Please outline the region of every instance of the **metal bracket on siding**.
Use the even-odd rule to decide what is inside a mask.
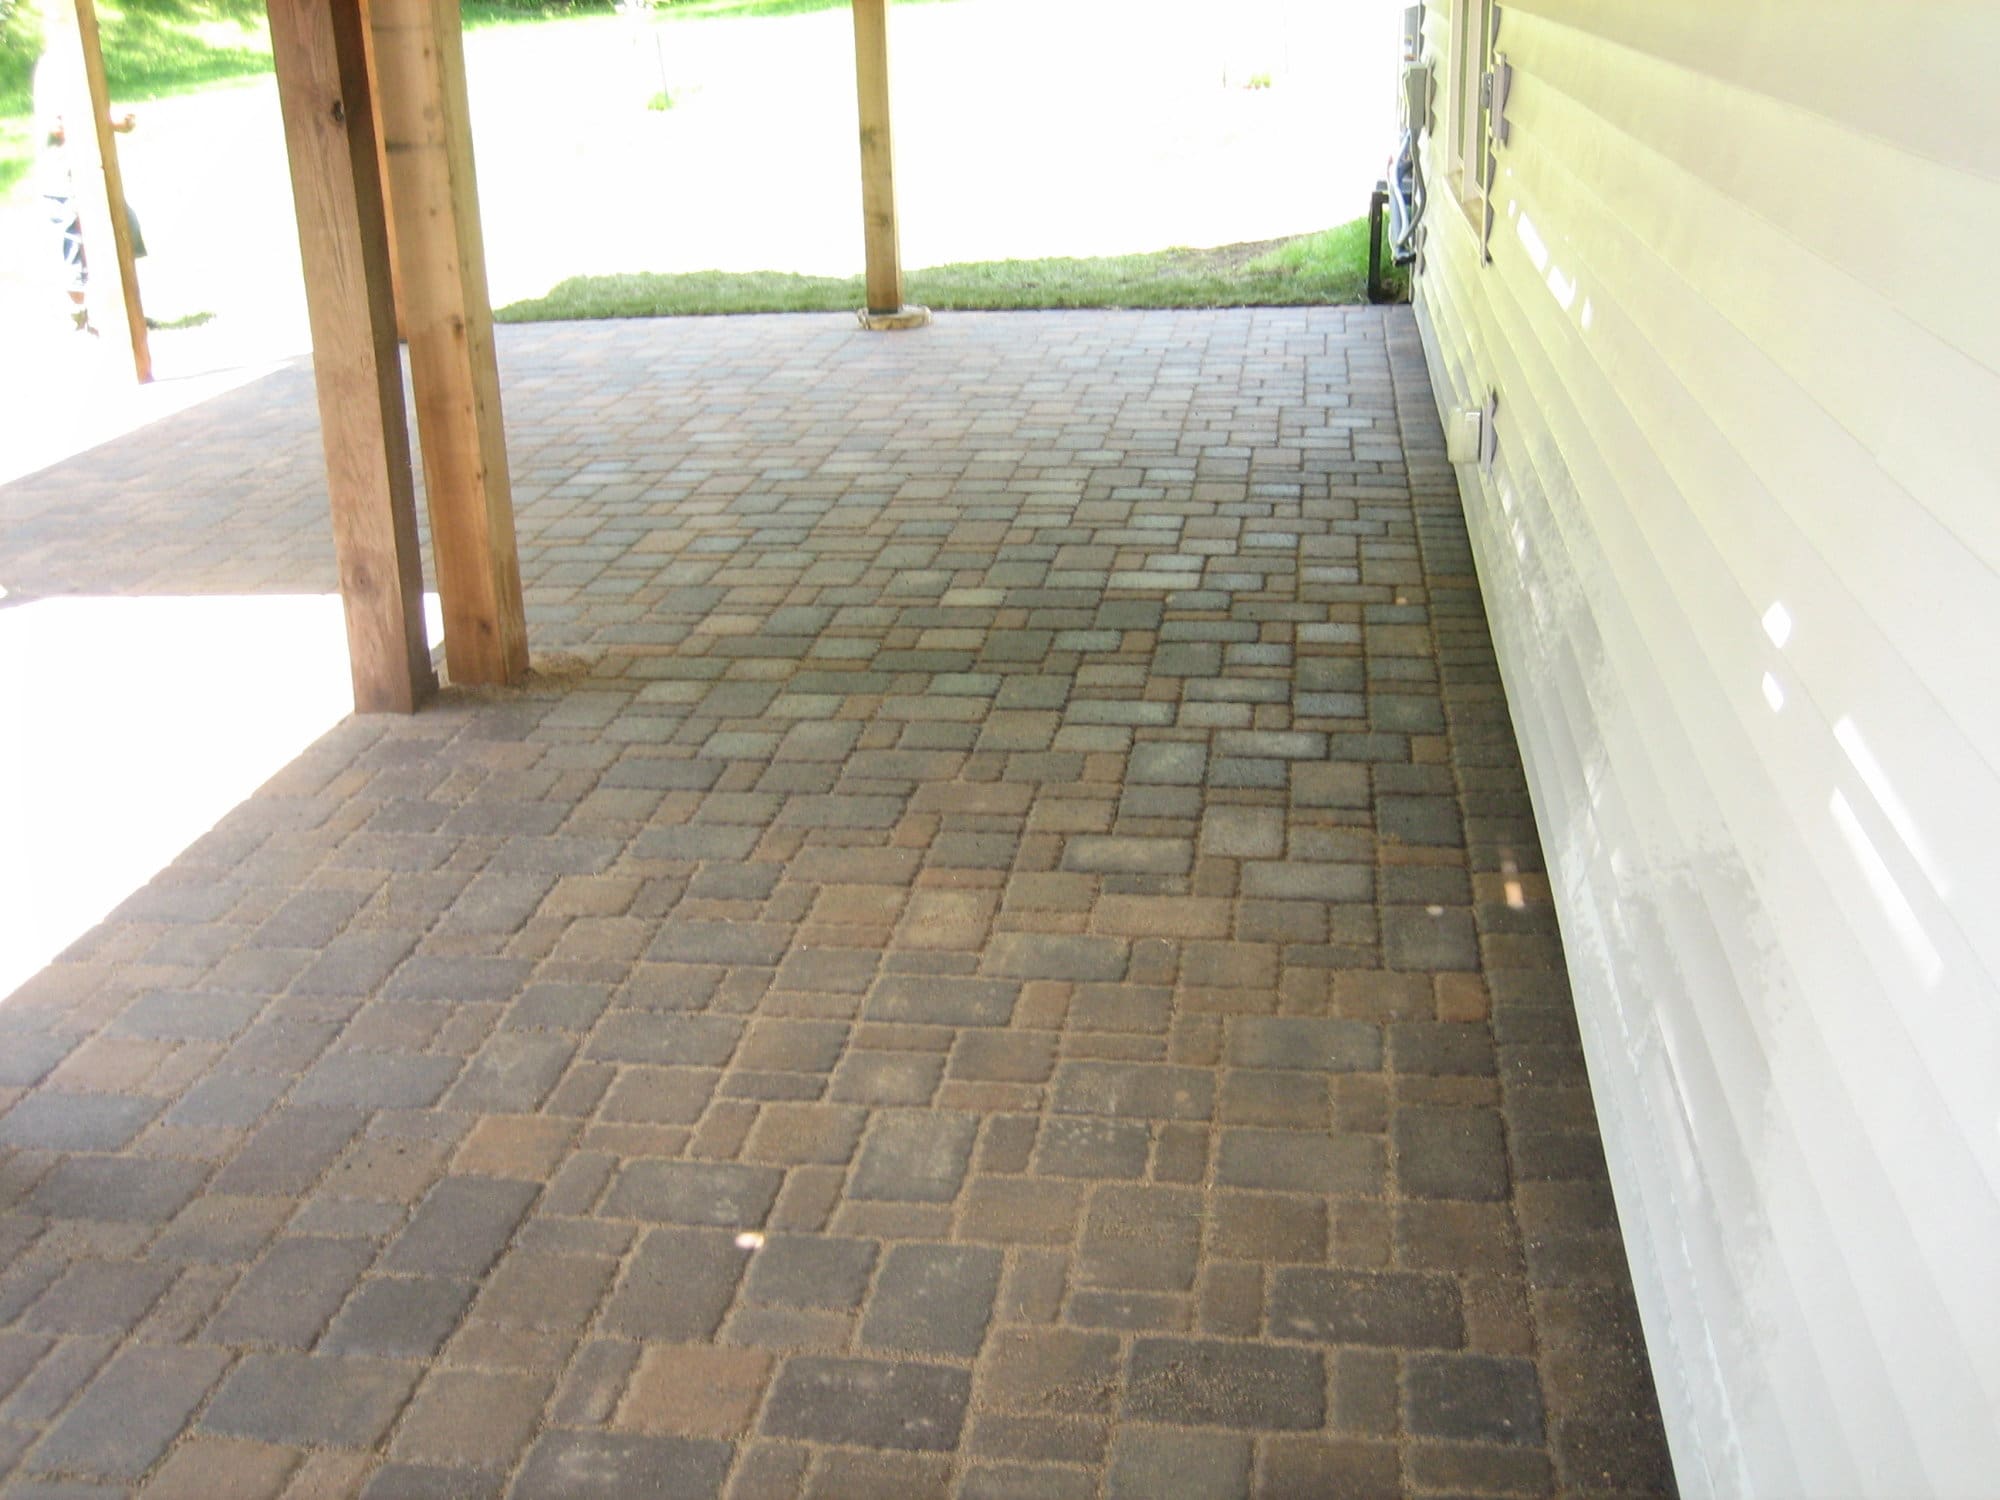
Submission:
[[[1482,473],[1491,475],[1497,459],[1497,449],[1498,443],[1496,422],[1499,403],[1497,389],[1490,391],[1488,400],[1481,414],[1478,463]]]
[[[1412,132],[1424,132],[1432,129],[1433,69],[1428,62],[1407,62],[1402,69],[1403,121]]]
[[[1494,190],[1497,179],[1497,160],[1489,150],[1485,164],[1482,201],[1482,224],[1480,246],[1481,265],[1492,264],[1491,240],[1495,223]]]
[[[1504,55],[1496,55],[1494,69],[1485,77],[1488,96],[1489,128],[1493,138],[1501,146],[1510,142],[1510,128],[1506,113],[1511,86],[1512,68]]]
[[[1496,58],[1496,67],[1480,76],[1481,103],[1487,107],[1487,146],[1484,152],[1480,250],[1481,266],[1492,264],[1491,240],[1495,222],[1494,201],[1494,186],[1497,179],[1497,161],[1493,143],[1496,138],[1504,144],[1506,138],[1504,127],[1497,133],[1494,127],[1495,111],[1504,111],[1506,91],[1511,81],[1511,71],[1496,51],[1504,12],[1503,7],[1495,4],[1491,9],[1486,41],[1487,52]],[[1507,82],[1501,81],[1501,70],[1508,70]]]

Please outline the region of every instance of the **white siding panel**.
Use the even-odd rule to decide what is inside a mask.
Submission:
[[[1699,819],[1702,808],[1675,808],[1667,791],[1699,778],[1700,770],[1682,725],[1712,717],[1698,708],[1671,715],[1672,704],[1645,698],[1636,705],[1641,734],[1629,744],[1607,743],[1609,759],[1642,786],[1625,807],[1609,801],[1600,782],[1591,818],[1603,827],[1627,827],[1632,848],[1612,851],[1631,871],[1618,881],[1650,891],[1651,903],[1627,907],[1629,959],[1686,994],[1698,1013],[1693,1025],[1677,1026],[1673,1015],[1662,1016],[1669,1059],[1695,1133],[1694,1149],[1706,1179],[1697,1190],[1715,1201],[1718,1223],[1759,1222],[1767,1216],[1766,1186],[1750,1177],[1771,1156],[1767,1146],[1748,1151],[1743,1143],[1766,1134],[1765,1118],[1783,1103],[1773,1100],[1756,1015],[1714,1004],[1716,975],[1728,975],[1711,925],[1690,887],[1716,873],[1677,854],[1678,849],[1711,845],[1718,835],[1679,826],[1674,814]],[[1678,655],[1634,634],[1619,608],[1634,596],[1668,587],[1648,548],[1627,536],[1611,555],[1592,554],[1581,568],[1599,625],[1616,623],[1627,638],[1608,642],[1610,679],[1593,687],[1600,704],[1619,681],[1648,679],[1666,672]],[[1823,1264],[1828,1241],[1822,1232],[1776,1238],[1774,1247],[1823,1262],[1790,1275],[1839,1280],[1838,1267]],[[1730,1399],[1738,1410],[1775,1392],[1782,1401],[1800,1388],[1761,1372]],[[1511,354],[1529,351],[1524,329],[1512,326],[1514,308],[1502,304],[1498,324]],[[1852,1403],[1855,1421],[1865,1423],[1889,1393],[1880,1388]],[[1529,357],[1523,378],[1552,393],[1561,385]],[[1575,420],[1552,400],[1542,412],[1558,434]],[[1621,723],[1633,717],[1627,706],[1613,702],[1599,709],[1604,722]],[[1676,759],[1655,778],[1644,775],[1648,760]],[[1825,1476],[1808,1476],[1806,1493],[1827,1492]],[[1729,1267],[1717,1265],[1710,1274],[1733,1281]],[[1780,1354],[1798,1346],[1789,1338],[1773,1346]],[[1774,1161],[1780,1186],[1792,1180]],[[1594,537],[1578,532],[1577,543],[1588,548]],[[1570,452],[1592,443],[1585,435]]]
[[[2000,229],[2000,103],[1958,91],[2000,57],[2000,7],[1966,12],[1949,48],[1915,40],[1907,6],[1765,0],[1725,8],[1532,0],[1507,10],[1500,41],[1516,70],[1489,266],[1455,204],[1434,201],[1418,312],[1441,405],[1476,405],[1500,391],[1501,459],[1491,476],[1461,471],[1475,554],[1555,885],[1594,1088],[1680,1480],[1688,1494],[1983,1496],[2000,1461],[2000,665],[2000,302],[1981,287]],[[1426,33],[1435,49],[1451,35],[1434,4]],[[1920,7],[1927,32],[1959,11]]]
[[[1602,306],[1590,342],[1686,512],[1685,535],[1661,540],[1660,550],[1703,549],[1708,567],[1688,576],[1733,583],[1734,596],[1690,601],[1726,607],[1703,651],[1739,688],[1734,701],[1758,718],[1766,673],[1783,693],[1784,716],[1769,731],[1790,741],[1784,759],[1793,768],[1811,759],[1852,805],[1875,802],[1848,758],[1851,745],[1877,764],[1950,765],[1954,779],[1901,777],[1908,790],[1894,793],[1924,858],[1912,854],[1892,825],[1877,831],[1909,862],[1900,884],[1918,898],[1931,942],[1970,943],[1989,978],[2000,971],[2000,928],[1958,873],[1989,859],[2000,828],[2000,798],[1954,791],[1992,778],[1976,747],[1999,742],[1987,639],[1965,641],[1960,671],[1946,674],[1928,653],[1922,662],[1939,696],[1915,690],[1921,683],[1855,602],[1858,582],[1876,584],[1877,608],[1908,597],[1910,609],[1889,614],[1889,628],[1921,647],[1924,605],[1933,630],[1955,645],[1963,610],[2000,619],[2000,578],[1977,565],[1952,539],[1923,533],[1922,516],[1894,486],[1868,485],[1865,459],[1845,451],[1847,483],[1821,463],[1800,471],[1797,455],[1816,446],[1844,450],[1843,436],[1766,358],[1682,284],[1660,276],[1644,243],[1594,212],[1594,205],[1530,139],[1509,160],[1510,209],[1587,227],[1598,261],[1616,266],[1616,276],[1602,276],[1578,254],[1573,270]],[[2000,1015],[1967,1006],[1956,1037],[1938,1033],[1934,1066],[1953,1083],[1964,1138],[1976,1141],[1989,1186],[2000,1187],[2000,1140],[1981,1128],[1993,1087],[1976,1062],[1993,1054]],[[1853,507],[1872,501],[1897,536],[1904,577],[1884,577],[1882,530],[1845,553],[1846,579],[1823,568],[1825,500],[1838,493]],[[1879,683],[1880,734],[1865,735],[1844,712],[1856,672]],[[1824,792],[1794,777],[1785,784],[1796,814],[1813,823],[1826,820]],[[1785,651],[1774,647],[1758,621],[1774,602],[1783,602],[1795,623]],[[1683,508],[1672,504],[1645,511],[1658,530],[1670,530]],[[1918,979],[1897,945],[1887,977]],[[1642,326],[1624,311],[1649,306],[1659,313]],[[1555,184],[1555,193],[1527,196],[1536,180]],[[1650,284],[1660,293],[1651,303],[1633,294]],[[1519,263],[1503,255],[1502,277]]]
[[[1938,161],[1963,173],[2000,180],[2000,137],[1993,128],[1992,66],[2000,51],[2000,9],[1986,0],[1701,0],[1691,3],[1649,3],[1645,0],[1514,0],[1509,15],[1539,14],[1579,27],[1604,41],[1711,74],[1738,87],[1798,105],[1836,127],[1843,145],[1857,137],[1879,139],[1918,161]]]
[[[1938,548],[1941,563],[1982,588],[1996,587],[1977,557],[2000,554],[2000,509],[1990,487],[1999,474],[2000,332],[1983,340],[1985,365],[1949,341],[1983,319],[2000,331],[2000,297],[1953,298],[1915,270],[1917,255],[1897,256],[1872,284],[1826,258],[1851,259],[1850,246],[1879,243],[1883,218],[1920,224],[1943,263],[1979,264],[2000,244],[2000,186],[1975,183],[1952,200],[1949,180],[1879,163],[1870,194],[1852,194],[1856,162],[1880,148],[1844,144],[1839,169],[1805,175],[1826,199],[1796,235],[1770,217],[1781,205],[1759,191],[1736,197],[1702,173],[1715,164],[1678,134],[1663,143],[1627,132],[1643,123],[1633,96],[1672,120],[1731,118],[1729,161],[1769,160],[1768,143],[1798,136],[1803,122],[1789,111],[1721,111],[1712,84],[1643,59],[1622,59],[1617,89],[1589,69],[1587,39],[1517,17],[1508,23],[1509,40],[1529,47],[1539,69],[1518,86],[1509,120],[1540,139],[1507,154],[1510,165],[1554,144],[1553,158],[1586,177],[1603,210],[1655,257],[1663,293],[1677,279],[1710,305],[1713,317],[1756,346],[1786,379],[1768,387],[1808,432],[1831,416],[1840,431],[1796,456],[1824,471],[1856,462],[1880,466],[1884,483],[1903,492],[1851,497],[1838,485],[1828,493],[1846,512],[1820,521],[1825,536],[1853,552],[1873,552],[1883,523],[1940,527],[1961,540],[1964,556]],[[1912,321],[1898,304],[1914,288],[1933,288],[1935,330]],[[1729,381],[1739,368],[1733,360],[1703,359],[1690,368]],[[1924,370],[1927,380],[1884,386],[1883,370]],[[1950,219],[1916,214],[1914,204],[1953,202]],[[1719,417],[1734,411],[1719,390],[1701,393]],[[1757,446],[1775,456],[1792,446],[1772,440]],[[1540,72],[1545,53],[1562,66]],[[1799,474],[1803,489],[1820,476]],[[1934,594],[1955,599],[1956,586]]]

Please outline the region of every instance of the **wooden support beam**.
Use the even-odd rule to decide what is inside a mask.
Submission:
[[[435,562],[444,616],[447,669],[454,682],[493,685],[515,684],[527,674],[528,648],[471,138],[458,0],[369,0],[380,119],[384,129],[402,323],[408,342]]]
[[[359,712],[411,712],[433,695],[436,685],[423,620],[421,559],[400,363],[390,298],[387,237],[358,0],[267,0],[274,63],[290,162],[307,297],[336,553],[346,619],[356,707]]]
[[[402,323],[402,309],[401,277],[397,262],[393,204],[390,199],[389,173],[384,129],[381,122],[379,105],[380,91],[377,82],[373,54],[371,0],[359,0],[364,38],[367,44],[370,96],[376,103],[374,123],[378,156],[379,173],[383,188],[386,214],[391,226],[389,237],[389,256],[392,300],[397,310],[397,332],[399,340],[407,340],[407,332]]]
[[[152,380],[152,361],[116,144],[94,0],[74,0],[73,7],[60,2],[49,7],[45,23],[45,67],[54,68],[67,85],[58,89],[75,208],[78,214],[86,256],[92,260],[85,304],[99,329],[123,328],[130,343],[136,379],[143,384]]]
[[[855,42],[866,269],[866,306],[861,315],[863,325],[875,330],[920,326],[930,318],[923,308],[905,308],[893,168],[893,147],[890,112],[887,0],[851,0]]]

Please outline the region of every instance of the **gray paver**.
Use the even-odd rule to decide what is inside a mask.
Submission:
[[[1133,1342],[1125,1410],[1129,1415],[1147,1420],[1195,1425],[1274,1430],[1308,1430],[1320,1427],[1325,1415],[1323,1367],[1319,1353],[1294,1348],[1232,1341],[1142,1338]]]
[[[497,1257],[539,1191],[536,1184],[489,1178],[449,1177],[440,1182],[421,1203],[407,1228],[384,1257],[383,1268],[391,1272],[472,1278],[483,1273]]]
[[[1100,1188],[1091,1198],[1075,1267],[1083,1285],[1131,1290],[1183,1291],[1192,1286],[1202,1231],[1203,1204],[1201,1194],[1189,1189],[1117,1185]]]
[[[213,1191],[248,1196],[296,1195],[305,1192],[345,1148],[364,1123],[365,1115],[350,1109],[282,1107],[270,1114],[242,1149],[220,1172],[212,1185]]]
[[[1153,1500],[1170,1495],[1179,1500],[1240,1500],[1248,1491],[1253,1453],[1250,1439],[1222,1433],[1189,1432],[1157,1427],[1128,1426],[1121,1429],[1113,1446],[1105,1487],[1108,1500]]]
[[[51,1035],[11,1036],[5,1048],[0,1050],[0,1088],[29,1088],[40,1082],[77,1044],[77,1038]]]
[[[1084,1116],[1055,1116],[1046,1121],[1038,1132],[1034,1160],[1035,1170],[1049,1175],[1091,1178],[1137,1178],[1144,1175],[1152,1147],[1149,1127],[1139,1122],[1101,1119]]]
[[[450,1108],[474,1112],[527,1112],[536,1109],[559,1079],[575,1049],[573,1044],[563,1039],[503,1033],[491,1039],[469,1063],[452,1088],[446,1102]]]
[[[948,1451],[956,1447],[970,1388],[969,1374],[948,1366],[803,1356],[792,1359],[783,1368],[766,1401],[763,1430],[772,1435],[820,1442],[923,1451]]]
[[[1406,1391],[1406,1417],[1413,1434],[1461,1440],[1521,1444],[1540,1443],[1543,1433],[1542,1403],[1535,1367],[1530,1360],[1469,1355],[1417,1355],[1410,1359]]]
[[[278,1241],[243,1278],[204,1329],[203,1338],[216,1343],[308,1348],[318,1337],[376,1253],[366,1241],[290,1236]]]
[[[199,1163],[116,1157],[73,1157],[60,1161],[36,1189],[32,1201],[35,1210],[52,1218],[160,1224],[177,1214],[201,1188],[208,1169]]]
[[[1480,967],[1477,942],[1471,913],[1460,910],[1402,906],[1385,907],[1381,916],[1385,959],[1391,968],[1407,970],[1429,970],[1473,971]]]
[[[750,1263],[744,1294],[749,1300],[794,1307],[847,1308],[858,1306],[867,1289],[879,1248],[873,1241],[810,1235],[772,1235],[756,1251]]]
[[[1054,1106],[1058,1111],[1156,1118],[1205,1120],[1211,1116],[1214,1088],[1214,1075],[1204,1069],[1088,1062],[1060,1063],[1055,1076]]]
[[[731,1163],[697,1163],[638,1161],[625,1168],[605,1200],[602,1211],[610,1216],[683,1224],[753,1228],[764,1223],[783,1179],[779,1170]]]
[[[1003,1410],[1050,1413],[1101,1414],[1111,1411],[1119,1384],[1120,1343],[1115,1336],[1064,1329],[1005,1328],[990,1336],[980,1358],[979,1381],[982,1405]]]
[[[589,1057],[617,1062],[719,1066],[728,1061],[742,1035],[742,1023],[729,1017],[707,1015],[663,1017],[644,1012],[614,1011],[597,1026],[586,1052]]]
[[[1455,1348],[1463,1345],[1464,1323],[1459,1285],[1449,1276],[1406,1272],[1354,1272],[1287,1267],[1275,1273],[1269,1313],[1273,1330],[1293,1339],[1404,1348]]]
[[[223,1041],[232,1038],[253,1020],[265,1004],[263,997],[206,992],[156,992],[139,999],[121,1015],[111,1029],[114,1034],[157,1040],[192,1041]]]
[[[1080,981],[1106,981],[1124,978],[1129,962],[1129,944],[1121,939],[1053,934],[999,934],[989,942],[985,963],[990,972],[1014,978]]]
[[[591,1319],[616,1273],[617,1263],[609,1253],[560,1254],[531,1250],[523,1246],[512,1251],[482,1286],[475,1316],[483,1321],[512,1328],[573,1332],[582,1329]],[[605,1251],[614,1251],[629,1241],[623,1233],[604,1242]],[[577,1247],[592,1252],[596,1247],[586,1241]],[[592,1224],[589,1228],[610,1228],[614,1226]]]
[[[894,1246],[887,1252],[859,1334],[864,1347],[968,1358],[976,1354],[984,1338],[1001,1275],[1002,1257],[997,1250],[967,1246],[910,1244]]]
[[[880,1111],[865,1140],[847,1190],[853,1197],[941,1203],[955,1199],[967,1168],[978,1123],[974,1115],[900,1111]]]
[[[959,1026],[1005,1026],[1011,1018],[1019,996],[1019,984],[1002,979],[978,979],[947,976],[916,976],[886,975],[876,984],[863,1013],[868,1019]]]
[[[608,1329],[625,1337],[687,1341],[711,1338],[734,1297],[748,1257],[734,1235],[722,1230],[663,1229],[649,1232],[628,1264],[603,1312]]]
[[[1217,1180],[1233,1187],[1296,1192],[1372,1195],[1380,1190],[1385,1175],[1381,1142],[1366,1135],[1321,1135],[1284,1131],[1229,1129],[1222,1132],[1217,1163]]]
[[[1381,1029],[1365,1023],[1332,1019],[1246,1018],[1231,1023],[1228,1058],[1232,1064],[1257,1068],[1300,1069],[1322,1072],[1376,1071],[1381,1067],[1383,1050]]]
[[[654,1437],[612,1433],[552,1431],[537,1439],[511,1492],[513,1500],[622,1500],[631,1496],[685,1497],[690,1500],[719,1496],[731,1454],[730,1445],[721,1441]]]
[[[143,1262],[122,1262],[85,1259],[76,1261],[36,1300],[19,1321],[28,1330],[72,1335],[121,1334],[132,1330],[175,1281],[174,1267]]]
[[[476,1469],[496,1470],[511,1465],[534,1431],[552,1382],[550,1374],[540,1371],[446,1368],[430,1370],[400,1421],[390,1451],[398,1459],[455,1470]]]
[[[151,1098],[115,1095],[59,1093],[47,1090],[29,1095],[0,1119],[0,1146],[49,1151],[114,1151],[130,1142],[159,1110],[161,1101]]]
[[[34,1451],[33,1466],[52,1471],[77,1471],[119,1479],[137,1479],[160,1457],[227,1366],[229,1357],[224,1351],[189,1347],[138,1346],[125,1350],[108,1365],[74,1407]]]
[[[4,1400],[36,1366],[54,1345],[52,1339],[15,1333],[0,1334],[0,1400]]]
[[[1115,874],[1180,875],[1187,873],[1193,862],[1193,846],[1189,840],[1102,835],[1085,835],[1068,840],[1063,857],[1064,868],[1084,872]]]
[[[1509,1183],[1504,1136],[1499,1115],[1496,1111],[1407,1105],[1397,1109],[1391,1122],[1398,1182],[1405,1192],[1416,1197],[1503,1201],[1508,1197]]]
[[[390,1463],[376,1470],[360,1493],[360,1500],[498,1500],[504,1491],[506,1477],[497,1473],[459,1467],[401,1463]]]
[[[413,1359],[429,1358],[442,1346],[472,1296],[473,1283],[430,1277],[384,1277],[367,1280],[357,1289],[328,1329],[320,1345],[322,1352]]]
[[[295,1354],[255,1354],[236,1366],[205,1411],[200,1426],[213,1433],[297,1446],[371,1448],[389,1428],[417,1380],[418,1368],[401,1362]]]

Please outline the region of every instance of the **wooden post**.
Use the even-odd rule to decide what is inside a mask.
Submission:
[[[369,0],[380,115],[384,125],[403,327],[407,335],[450,677],[459,683],[505,685],[521,681],[528,667],[527,638],[471,140],[458,0]]]
[[[288,149],[305,279],[337,562],[345,611],[356,706],[359,712],[411,712],[431,696],[436,686],[423,621],[421,560],[401,373],[389,288],[387,237],[358,0],[267,0],[274,64]]]
[[[73,191],[87,256],[96,252],[87,289],[86,307],[105,316],[92,320],[103,326],[122,325],[130,341],[136,379],[143,384],[152,380],[152,363],[115,140],[98,23],[93,0],[74,0],[73,13],[61,3],[48,7],[45,56],[74,84],[60,100]]]
[[[884,330],[922,326],[930,320],[926,309],[904,305],[893,169],[893,147],[890,115],[887,0],[851,0],[855,42],[866,269],[866,306],[860,314],[863,327]]]
[[[407,340],[407,332],[402,323],[401,275],[397,262],[397,247],[393,230],[394,212],[390,191],[385,131],[382,127],[379,105],[380,95],[373,56],[371,0],[360,0],[363,33],[366,44],[371,99],[376,101],[375,125],[379,172],[383,188],[386,215],[392,227],[389,236],[389,259],[392,300],[397,310],[397,332],[399,340]]]

